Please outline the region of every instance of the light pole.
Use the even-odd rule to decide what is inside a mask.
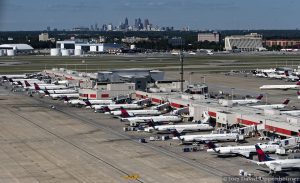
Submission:
[[[189,79],[189,84],[191,84],[192,78],[192,74],[193,76],[194,72],[190,72]]]
[[[232,102],[234,97],[233,95],[233,92],[235,88],[231,88],[231,94]]]
[[[183,92],[183,84],[184,80],[183,79],[184,75],[183,60],[183,53],[181,49],[180,53],[180,57],[181,67],[181,73],[180,71],[181,77],[181,92]]]

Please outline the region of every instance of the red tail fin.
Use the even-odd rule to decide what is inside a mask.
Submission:
[[[261,94],[255,99],[260,100],[263,98],[263,95]]]
[[[35,90],[41,90],[39,86],[37,85],[39,84],[34,83]]]
[[[282,103],[285,105],[287,105],[288,104],[290,100],[288,99],[287,99]]]
[[[121,110],[121,117],[125,118],[130,117],[130,116],[127,111],[123,108],[119,109]]]
[[[108,106],[105,106],[102,108],[103,112],[110,112],[111,111]]]
[[[296,83],[296,85],[300,85],[300,81]]]
[[[25,80],[24,81],[26,87],[30,87],[31,85],[27,82],[29,81]]]
[[[300,91],[297,91],[297,94],[300,95]]]
[[[274,160],[271,158],[263,152],[263,150],[256,144],[255,146],[257,154],[258,154],[258,158],[259,162],[268,161]]]

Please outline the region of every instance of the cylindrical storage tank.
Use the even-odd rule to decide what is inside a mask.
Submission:
[[[74,49],[69,49],[69,53],[70,55],[74,55]]]
[[[135,45],[130,45],[130,49],[132,50],[137,48],[136,47]]]
[[[66,49],[63,49],[61,50],[62,56],[70,56],[70,51]]]
[[[75,51],[74,55],[77,56],[81,56],[83,53],[84,52],[80,49],[75,49]]]
[[[15,50],[7,50],[7,56],[15,56]]]
[[[0,56],[5,56],[4,51],[5,50],[0,50]]]
[[[60,49],[58,48],[54,48],[50,50],[50,55],[53,56],[60,56],[61,54]]]

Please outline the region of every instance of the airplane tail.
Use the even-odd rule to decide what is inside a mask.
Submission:
[[[9,82],[13,83],[14,82],[13,79],[9,78],[9,80],[8,78]]]
[[[282,103],[285,105],[287,105],[288,104],[290,100],[288,99],[287,99]]]
[[[300,81],[299,80],[296,84],[296,85],[300,85]]]
[[[147,122],[147,123],[149,127],[153,127],[155,129],[154,126],[155,128],[155,125],[152,119],[151,121]]]
[[[110,112],[111,111],[108,106],[105,106],[102,108],[103,112]]]
[[[91,102],[87,99],[82,100],[85,102],[86,106],[92,106]]]
[[[121,112],[121,116],[122,118],[126,118],[130,117],[129,113],[126,111],[128,110],[126,110],[122,107],[120,108]]]
[[[41,90],[38,84],[36,83],[34,83],[35,90]]]
[[[263,95],[261,94],[257,97],[256,98],[257,100],[261,100],[263,97]]]
[[[17,84],[23,86],[22,82],[20,81],[16,82],[19,83]]]
[[[289,74],[288,71],[286,71],[284,72],[285,76],[287,76],[288,78]]]
[[[45,88],[44,92],[45,94],[50,96],[50,95],[49,91]]]
[[[215,149],[217,146],[211,141],[204,141],[204,142],[208,147],[210,149]]]
[[[63,100],[67,102],[70,100],[67,96],[63,96]]]
[[[178,137],[178,139],[182,139],[179,137],[181,137],[180,133],[176,130],[173,130],[172,133],[174,137]]]
[[[269,156],[265,154],[261,148],[260,148],[258,144],[255,145],[255,146],[257,154],[258,154],[258,158],[259,162],[268,161],[275,160],[273,159]]]
[[[31,85],[27,82],[29,81],[25,80],[24,81],[26,87],[30,87]]]
[[[262,73],[267,77],[268,77],[268,74],[265,72]]]
[[[297,94],[298,95],[300,95],[300,91],[298,89]]]
[[[2,76],[2,79],[7,81],[8,80],[7,76]]]

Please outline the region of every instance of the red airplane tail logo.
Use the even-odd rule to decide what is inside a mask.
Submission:
[[[260,100],[263,98],[263,97],[262,93],[261,95],[260,95],[255,99]]]
[[[125,118],[130,117],[130,116],[127,111],[123,108],[119,109],[121,110],[121,117]]]
[[[285,105],[287,105],[288,104],[290,100],[288,99],[287,99],[282,103]]]
[[[24,81],[26,87],[30,87],[31,85],[27,82],[29,81],[25,80]]]
[[[34,86],[36,90],[41,90],[39,86],[37,85],[39,84],[34,83]]]

